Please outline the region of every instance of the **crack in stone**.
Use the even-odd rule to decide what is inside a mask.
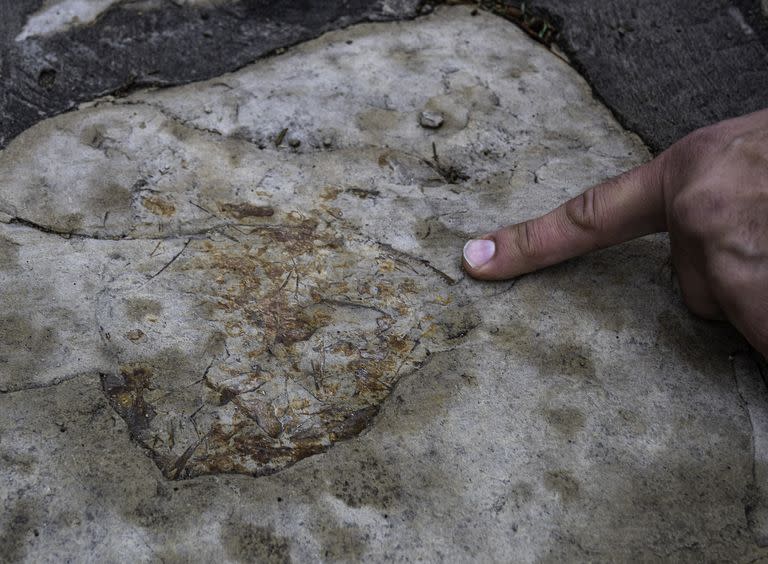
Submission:
[[[375,241],[375,243],[386,249],[394,255],[399,257],[417,261],[438,275],[451,285],[457,284],[461,279],[455,279],[443,271],[431,264],[429,260],[420,257],[408,252],[397,249],[386,243]]]
[[[760,517],[765,512],[764,487],[759,477],[757,468],[758,460],[762,455],[757,444],[759,440],[758,434],[764,432],[757,428],[760,424],[760,414],[755,412],[755,402],[765,401],[767,388],[761,363],[755,355],[755,351],[750,349],[749,351],[738,351],[731,355],[732,374],[740,405],[744,411],[750,426],[750,452],[751,464],[750,473],[751,481],[748,487],[748,495],[744,502],[745,517],[757,545],[763,547],[768,543],[765,537],[765,519]],[[763,398],[758,397],[749,402],[742,387],[751,385],[739,377],[735,361],[739,358],[743,358],[751,364],[757,371],[760,377],[758,387],[763,387]],[[753,394],[757,390],[752,390]]]
[[[237,241],[223,231],[229,228],[236,229],[240,227],[254,227],[250,225],[230,223],[186,232],[172,233],[162,236],[134,236],[127,234],[113,235],[86,233],[59,230],[16,216],[11,216],[6,224],[18,225],[44,233],[57,236],[66,239],[77,239],[101,241],[169,241],[181,239],[187,240],[204,239],[213,234],[219,234],[232,240]]]
[[[68,376],[57,378],[50,382],[42,383],[35,383],[26,385],[19,387],[7,388],[0,384],[0,395],[13,395],[19,393],[47,389],[52,388],[79,378],[85,376],[93,375],[93,372],[84,372]]]
[[[254,144],[250,140],[243,138],[224,135],[221,131],[217,130],[198,126],[183,118],[170,112],[167,108],[159,104],[154,104],[145,100],[115,100],[109,105],[116,106],[141,106],[154,109],[161,113],[164,117],[185,128],[227,139],[239,140],[250,144]]]
[[[181,250],[174,254],[172,258],[161,268],[154,274],[149,277],[148,281],[152,280],[161,274],[177,260],[186,249],[192,239],[187,239],[184,244]]]
[[[12,217],[7,223],[19,225],[45,233],[58,236],[66,239],[70,239],[74,238],[79,239],[108,240],[116,241],[126,239],[126,236],[118,236],[83,234],[82,233],[62,231],[19,217]]]
[[[757,481],[756,476],[755,441],[755,430],[751,412],[748,404],[741,390],[735,364],[735,360],[737,356],[744,353],[739,352],[734,354],[731,361],[732,375],[739,400],[739,404],[743,410],[749,423],[750,429],[751,466],[751,474],[752,482],[751,486],[754,487]]]

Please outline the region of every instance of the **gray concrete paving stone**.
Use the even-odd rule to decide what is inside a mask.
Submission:
[[[413,18],[442,3],[411,0],[304,0],[297,2],[183,0],[0,0],[0,64],[5,86],[0,91],[0,147],[37,121],[73,109],[80,103],[111,93],[120,95],[135,88],[179,84],[213,77],[296,43],[357,22]],[[600,2],[585,0],[482,0],[479,5],[489,9],[521,8],[557,28],[556,41],[624,126],[640,135],[655,153],[697,127],[768,106],[768,19],[763,14],[759,0],[680,0],[673,2],[608,0]]]
[[[574,69],[506,21],[467,7],[445,7],[412,22],[354,25],[207,82],[102,99],[27,129],[0,153],[0,297],[4,306],[0,335],[0,554],[5,561],[509,561],[757,560],[765,557],[765,395],[759,367],[735,330],[691,317],[673,286],[666,237],[654,235],[510,282],[481,284],[462,274],[458,254],[467,236],[538,214],[600,180],[651,157],[639,138],[623,130]],[[418,123],[422,111],[442,112],[443,127],[429,130]]]

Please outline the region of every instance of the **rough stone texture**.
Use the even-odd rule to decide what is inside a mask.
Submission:
[[[752,560],[766,557],[765,390],[759,368],[734,330],[691,318],[674,289],[665,237],[649,237],[510,282],[494,284],[471,281],[462,274],[457,256],[467,236],[542,212],[597,181],[650,158],[639,139],[623,131],[572,68],[502,19],[457,6],[410,23],[362,25],[336,32],[239,71],[203,83],[112,99],[45,121],[20,135],[0,155],[0,291],[5,306],[0,330],[0,503],[0,554],[4,560],[185,561],[373,561]],[[436,131],[418,125],[422,110],[443,112],[446,123]]]
[[[147,85],[165,86],[209,78],[241,67],[268,53],[317,36],[326,31],[359,22],[414,17],[418,12],[418,0],[306,0],[286,2],[231,0],[35,0],[0,0],[0,68],[4,86],[0,94],[0,149],[22,131],[42,119],[74,108],[80,103],[110,93],[119,93]]]
[[[558,40],[598,94],[615,113],[626,127],[640,135],[654,151],[660,151],[694,129],[725,119],[768,107],[768,21],[763,17],[757,0],[679,0],[674,2],[609,0],[600,2],[564,0],[532,0],[528,5],[551,13],[561,31]]]
[[[121,93],[140,86],[177,84],[211,77],[240,67],[265,54],[340,27],[364,20],[407,19],[420,13],[419,0],[307,0],[288,2],[225,0],[0,0],[0,69],[5,82],[0,97],[0,148],[36,121],[71,109],[81,102],[109,93]],[[528,12],[545,12],[561,31],[557,41],[623,124],[637,133],[656,152],[697,127],[768,106],[768,24],[758,0],[678,0],[674,2],[607,0],[529,0]],[[485,6],[521,6],[518,0],[481,0]],[[424,3],[424,11],[437,2]]]

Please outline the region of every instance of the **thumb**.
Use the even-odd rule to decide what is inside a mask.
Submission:
[[[614,245],[646,234],[667,230],[662,178],[662,156],[647,163],[591,188],[542,217],[506,227],[467,242],[464,248],[464,268],[472,277],[491,280],[511,278],[549,266],[594,250]]]

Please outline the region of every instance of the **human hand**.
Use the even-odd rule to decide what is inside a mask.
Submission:
[[[473,277],[486,280],[507,279],[543,268],[597,249],[608,247],[651,233],[669,231],[672,259],[685,302],[694,313],[704,318],[729,320],[759,352],[768,358],[768,109],[697,130],[676,143],[653,160],[590,189],[542,217],[504,228],[468,242],[464,248],[464,268]]]

